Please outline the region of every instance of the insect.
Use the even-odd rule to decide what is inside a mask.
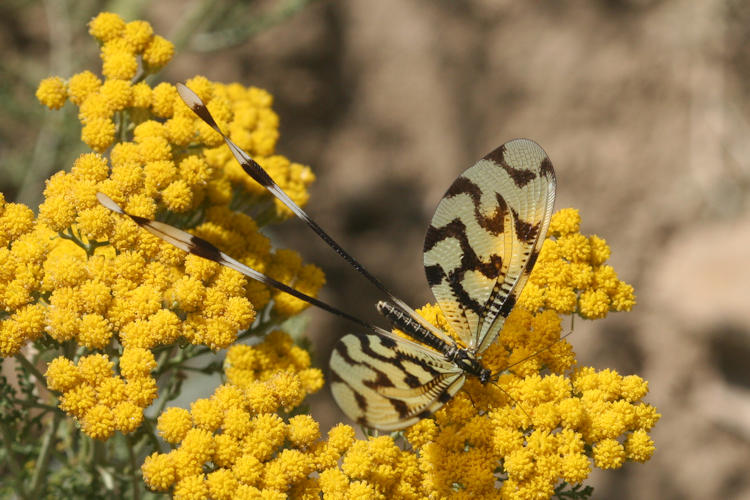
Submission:
[[[369,333],[344,335],[336,344],[330,359],[330,383],[333,396],[345,414],[362,425],[386,431],[402,429],[435,412],[458,392],[468,376],[477,377],[483,384],[491,381],[492,373],[481,364],[481,355],[495,340],[527,281],[545,238],[554,203],[556,182],[552,164],[541,146],[528,139],[512,140],[495,149],[457,178],[441,200],[428,228],[424,245],[424,264],[428,283],[448,323],[461,340],[463,348],[447,334],[431,324],[394,295],[341,247],[280,189],[262,167],[223,133],[200,98],[186,86],[177,83],[179,96],[199,117],[220,134],[245,172],[286,205],[344,259],[382,292],[388,299],[377,304],[377,309],[391,324],[411,337],[412,341],[350,315],[318,299],[304,294],[233,259],[205,240],[163,223],[128,214],[102,192],[97,194],[100,203],[111,210],[128,216],[146,230],[185,251],[217,262],[353,322],[366,329]]]

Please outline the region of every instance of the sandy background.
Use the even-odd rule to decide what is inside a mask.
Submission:
[[[649,400],[664,415],[652,434],[658,451],[648,464],[626,464],[621,470],[593,475],[597,498],[740,499],[750,497],[750,3],[740,1],[317,1],[295,16],[233,48],[203,54],[196,51],[180,52],[163,76],[167,80],[182,80],[193,75],[266,87],[276,98],[276,109],[282,117],[280,153],[312,166],[319,179],[312,189],[309,213],[393,290],[408,302],[419,305],[431,299],[422,268],[421,239],[440,196],[460,172],[497,145],[515,137],[530,137],[540,143],[552,159],[558,178],[558,207],[580,208],[584,231],[605,237],[614,252],[611,261],[622,278],[635,286],[639,305],[631,312],[590,323],[578,321],[571,340],[582,364],[641,375],[650,382]],[[65,60],[70,73],[95,64],[95,47],[88,41],[81,26],[98,9],[94,2],[84,2],[87,10],[70,14],[71,45],[82,49],[48,63],[49,41],[59,39],[54,23],[47,23],[48,12],[66,12],[63,2],[0,5],[1,97],[9,94],[28,100],[38,78],[57,71]],[[280,245],[298,249],[306,259],[320,264],[329,276],[324,299],[368,320],[378,320],[372,304],[380,297],[299,222],[286,224],[275,236]],[[44,159],[38,140],[64,151],[67,139],[37,109],[10,122],[0,119],[0,171],[30,151]],[[326,367],[329,347],[349,326],[322,313],[309,312],[317,362]],[[182,2],[145,3],[137,16],[153,22],[157,32],[169,37]],[[29,178],[48,175],[15,169],[0,174],[0,190],[31,202],[35,192]],[[313,415],[327,424],[342,418],[326,393],[313,399]],[[7,102],[4,114],[13,119],[20,104]],[[249,9],[273,7],[273,1]]]

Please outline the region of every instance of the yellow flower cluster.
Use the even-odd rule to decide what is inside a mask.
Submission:
[[[16,355],[23,345],[40,337],[44,332],[45,308],[37,301],[42,292],[42,279],[44,275],[44,263],[51,246],[52,231],[36,223],[33,212],[25,205],[5,202],[4,196],[0,192],[0,284],[0,357],[10,357]]]
[[[568,208],[559,211],[553,215],[550,225],[548,237],[545,241],[534,269],[523,291],[519,301],[520,306],[532,311],[544,309],[556,311],[562,314],[578,313],[582,317],[588,319],[597,319],[605,317],[610,311],[628,311],[636,304],[632,286],[620,280],[612,267],[605,264],[610,255],[610,249],[605,240],[595,235],[587,237],[579,232],[580,224],[580,215],[576,209]]]
[[[267,275],[308,295],[315,295],[325,282],[325,277],[323,273],[317,266],[309,264],[303,264],[301,258],[296,251],[280,249],[275,253],[269,266],[266,270]],[[275,310],[280,314],[287,316],[296,315],[307,307],[308,303],[283,292],[273,289],[272,294]]]
[[[106,152],[125,131],[133,138],[132,142],[118,142],[110,153],[113,173],[107,194],[118,203],[126,202],[153,216],[159,202],[172,212],[187,212],[196,208],[207,199],[212,204],[226,205],[233,198],[232,186],[238,188],[237,194],[245,204],[272,199],[265,189],[249,177],[236,162],[219,135],[199,119],[180,100],[173,85],[163,82],[152,89],[137,73],[139,57],[146,72],[154,72],[169,62],[174,51],[171,43],[154,33],[146,21],[124,22],[117,14],[101,13],[89,23],[90,33],[101,42],[102,73],[104,81],[90,71],[84,71],[65,80],[56,76],[41,81],[36,94],[40,102],[51,109],[60,109],[68,99],[79,108],[79,118],[82,124],[82,141],[98,152]],[[205,102],[224,131],[259,162],[298,205],[304,205],[308,198],[307,188],[315,179],[309,168],[274,153],[278,136],[279,119],[272,109],[272,96],[264,90],[235,84],[225,85],[208,81],[205,77],[196,77],[186,82]],[[289,217],[290,211],[275,199],[271,216],[278,218]]]
[[[550,498],[562,480],[571,485],[583,483],[594,465],[603,469],[619,468],[626,461],[646,462],[653,454],[655,445],[647,433],[660,418],[654,407],[642,402],[648,390],[647,382],[636,376],[623,377],[612,370],[597,371],[589,367],[576,369],[576,360],[570,344],[561,339],[561,314],[574,312],[580,292],[580,314],[585,317],[602,317],[586,313],[584,297],[588,291],[604,291],[605,314],[610,310],[628,310],[634,303],[632,288],[617,279],[610,267],[602,265],[609,256],[609,249],[599,237],[586,238],[578,233],[580,219],[576,210],[563,210],[553,217],[550,233],[530,280],[540,292],[529,294],[509,315],[497,341],[483,353],[482,364],[498,376],[497,382],[483,385],[474,377],[468,378],[463,389],[431,418],[423,419],[404,432],[405,445],[398,446],[399,437],[385,436],[356,442],[344,456],[340,469],[326,471],[319,477],[323,493],[333,498],[490,498],[529,499]],[[425,319],[458,340],[437,305],[429,305],[417,310]],[[572,304],[561,310],[554,295],[563,289],[572,295]],[[582,272],[590,274],[590,281],[581,280]],[[606,273],[613,278],[607,282],[599,277]],[[548,294],[553,286],[560,288]]]
[[[286,412],[297,407],[308,394],[318,391],[324,383],[321,371],[315,368],[310,368],[310,355],[308,351],[294,344],[289,335],[279,330],[275,330],[267,335],[262,343],[252,346],[242,344],[233,346],[228,350],[225,365],[225,372],[228,382],[244,390],[248,398],[252,401],[255,408],[269,412],[282,407]]]
[[[66,81],[59,77],[47,78],[40,83],[36,95],[40,102],[52,109],[60,109],[68,98],[79,107],[79,117],[83,125],[82,140],[96,151],[105,151],[114,142],[116,133],[115,114],[129,108],[148,110],[153,104],[151,90],[145,83],[132,84],[139,67],[139,59],[145,72],[155,72],[170,61],[174,52],[174,47],[170,42],[154,33],[150,24],[144,21],[135,21],[127,23],[114,13],[101,13],[89,23],[90,33],[101,42],[102,75],[107,79],[103,82],[91,72],[87,71],[78,74]]]
[[[253,305],[245,296],[244,277],[232,271],[216,272],[218,266],[205,264],[196,257],[187,258],[183,268],[174,264],[184,257],[167,245],[154,241],[152,246],[138,245],[117,252],[109,245],[97,249],[91,256],[73,242],[58,239],[43,265],[43,291],[49,295],[44,330],[60,344],[75,338],[76,343],[90,350],[113,348],[113,339],[123,346],[151,349],[159,345],[172,344],[181,336],[192,343],[206,345],[214,349],[225,348],[235,339],[238,331],[248,328],[255,316]],[[135,241],[140,237],[151,236],[132,228]],[[199,315],[194,295],[200,296],[202,310]],[[190,283],[192,296],[185,296],[185,283]],[[178,315],[192,310],[185,321]]]
[[[653,407],[640,401],[647,394],[647,383],[637,376],[623,377],[610,370],[597,372],[592,368],[581,368],[565,376],[576,364],[570,345],[565,340],[552,344],[561,334],[559,313],[547,310],[535,315],[524,309],[515,309],[508,318],[498,341],[487,350],[481,362],[494,373],[532,356],[501,375],[496,384],[483,385],[474,378],[468,379],[463,390],[430,419],[423,419],[403,432],[409,446],[398,448],[397,439],[387,436],[356,442],[343,457],[341,468],[320,474],[322,491],[334,498],[393,498],[414,499],[428,497],[534,499],[551,497],[560,481],[578,485],[587,478],[593,464],[604,469],[619,468],[626,460],[642,462],[648,460],[654,451],[654,444],[647,433],[661,417]],[[451,332],[438,307],[429,305],[417,311],[427,320]]]
[[[273,326],[302,310],[307,304],[209,261],[187,255],[143,230],[130,219],[112,213],[97,203],[96,192],[103,192],[135,216],[166,219],[213,243],[242,262],[311,296],[325,283],[323,273],[292,251],[273,248],[259,226],[286,218],[290,212],[243,171],[217,134],[182,104],[173,85],[164,82],[152,88],[143,78],[170,62],[174,48],[144,21],[126,22],[113,13],[101,13],[89,23],[89,32],[101,43],[102,77],[89,71],[42,80],[36,94],[41,103],[55,110],[70,102],[78,108],[83,141],[96,152],[82,155],[68,172],[59,172],[49,179],[37,221],[29,207],[0,201],[0,357],[16,355],[24,344],[47,334],[66,354],[51,361],[45,375],[49,389],[60,393],[60,408],[76,419],[87,436],[105,441],[116,431],[131,433],[142,425],[144,410],[158,396],[155,376],[184,361],[183,353],[229,348],[224,366],[225,384],[187,409],[169,408],[158,417],[158,432],[174,449],[148,456],[141,468],[146,486],[155,491],[169,491],[177,498],[407,498],[550,498],[559,483],[580,484],[594,467],[613,470],[627,461],[644,462],[655,452],[649,431],[661,416],[643,400],[649,387],[642,378],[577,366],[571,345],[560,338],[563,313],[598,320],[612,311],[629,311],[635,303],[633,291],[606,263],[611,252],[603,238],[581,235],[578,211],[568,208],[555,214],[533,273],[497,340],[482,355],[482,363],[496,376],[485,386],[470,376],[462,390],[438,411],[401,433],[355,441],[353,428],[339,424],[322,440],[318,422],[303,414],[289,417],[307,395],[323,387],[322,372],[310,367],[310,354]],[[224,132],[261,164],[296,203],[304,205],[313,176],[309,168],[275,154],[279,123],[270,94],[260,89],[214,83],[199,75],[186,83],[206,104]],[[240,332],[251,328],[260,310],[258,332],[273,330],[257,345],[233,344]],[[438,307],[429,305],[419,311],[424,318],[454,336]],[[153,353],[163,351],[158,366]],[[175,345],[193,344],[180,352]]]
[[[15,356],[24,344],[46,334],[72,354],[53,360],[46,375],[50,388],[62,393],[60,408],[80,421],[86,434],[104,440],[116,430],[129,433],[140,424],[144,409],[156,396],[156,383],[149,370],[129,373],[125,361],[129,353],[159,349],[185,342],[215,350],[226,348],[253,324],[257,312],[274,302],[266,317],[277,323],[301,311],[307,305],[209,261],[186,254],[140,228],[131,219],[112,213],[97,202],[96,192],[105,193],[132,214],[149,218],[168,218],[171,224],[186,227],[247,265],[314,296],[325,281],[318,267],[304,264],[297,253],[272,247],[268,238],[259,233],[258,217],[265,223],[285,216],[235,163],[219,135],[209,128],[180,100],[174,86],[165,82],[152,88],[136,74],[139,64],[148,74],[168,63],[174,48],[144,21],[124,22],[117,14],[101,13],[89,23],[90,34],[101,42],[102,78],[87,70],[68,78],[52,77],[41,81],[36,95],[44,105],[56,110],[69,100],[78,107],[83,139],[96,152],[80,155],[69,172],[60,171],[48,179],[37,221],[29,208],[0,199],[0,356]],[[199,75],[186,83],[201,96],[221,125],[233,139],[269,169],[279,185],[301,204],[307,199],[307,187],[315,179],[309,169],[274,153],[279,119],[271,109],[272,97],[262,89],[214,83]],[[263,384],[288,388],[279,405],[294,408],[306,393],[322,386],[322,376],[314,370],[291,370],[291,366],[274,382],[263,380]],[[299,348],[274,343],[278,356],[305,362]],[[85,373],[95,359],[102,371],[94,380]],[[229,209],[229,202],[249,209],[255,218]],[[292,397],[291,378],[300,392]]]
[[[389,435],[366,440],[357,440],[346,453],[339,468],[325,470],[320,475],[320,486],[325,498],[340,499],[358,498],[367,499],[403,499],[444,498],[436,496],[419,464],[419,455],[413,451],[402,451]]]
[[[136,347],[128,347],[123,350],[119,360],[120,376],[113,374],[113,363],[108,356],[101,354],[82,356],[76,364],[64,357],[58,357],[49,364],[45,377],[49,388],[62,393],[60,400],[60,407],[80,422],[83,432],[92,438],[105,441],[117,430],[126,433],[133,432],[142,424],[143,410],[157,397],[157,385],[150,373],[157,365],[150,350]]]
[[[319,390],[322,386],[322,375],[319,370],[311,368],[308,352],[294,346],[288,334],[276,330],[257,346],[236,345],[229,349],[226,364],[227,383],[217,388],[211,398],[194,400],[189,410],[175,407],[169,408],[159,416],[157,428],[163,439],[176,447],[168,453],[155,453],[148,457],[142,467],[145,483],[154,491],[166,491],[171,489],[175,498],[249,499],[254,498],[282,499],[287,498],[318,498],[321,490],[317,474],[335,468],[342,454],[354,441],[354,429],[345,425],[338,425],[329,432],[327,441],[322,442],[318,423],[309,416],[304,414],[285,419],[276,414],[282,408],[288,411],[297,406],[308,393]]]

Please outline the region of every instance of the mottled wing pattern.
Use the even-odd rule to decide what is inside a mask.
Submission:
[[[346,318],[369,329],[375,328],[373,326],[335,308],[316,298],[305,294],[258,271],[247,266],[221,251],[208,241],[162,222],[152,220],[127,213],[106,194],[99,192],[95,195],[99,202],[105,207],[112,211],[129,217],[134,222],[153,235],[186,252],[215,262],[221,265],[237,271],[244,275],[289,294],[299,299],[314,305],[333,314]]]
[[[516,139],[497,148],[462,174],[451,186],[439,204],[426,235],[424,247],[424,263],[428,282],[447,320],[469,349],[481,352],[493,341],[514,304],[535,262],[548,227],[555,196],[555,179],[552,165],[543,149],[530,139]]]
[[[164,223],[129,214],[103,193],[97,193],[98,201],[110,210],[127,216],[150,233],[187,252],[209,259],[356,323],[374,333],[363,335],[346,335],[336,344],[330,360],[332,393],[338,404],[349,417],[361,424],[383,430],[402,429],[433,413],[452,398],[464,384],[467,374],[477,376],[484,384],[491,374],[475,358],[493,341],[521,291],[535,262],[548,227],[555,194],[554,171],[544,151],[533,141],[522,139],[510,141],[486,156],[457,179],[440,202],[425,238],[424,261],[428,281],[448,321],[469,349],[457,349],[452,339],[425,320],[390,292],[313,221],[273,180],[263,168],[224,134],[199,96],[182,84],[177,84],[177,91],[184,102],[205,122],[221,135],[243,169],[311,227],[327,244],[392,300],[382,308],[395,325],[411,325],[413,338],[424,341],[424,345],[407,340],[361,320],[271,278],[233,259],[207,241]]]
[[[347,416],[365,426],[388,431],[404,428],[431,414],[453,397],[465,382],[465,373],[454,364],[446,360],[442,354],[425,349],[412,342],[385,335],[368,334],[360,335],[350,334],[343,337],[335,346],[330,359],[331,378],[331,390],[335,400]]]

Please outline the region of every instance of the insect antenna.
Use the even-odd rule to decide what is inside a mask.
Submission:
[[[508,391],[507,391],[498,384],[499,376],[504,372],[550,349],[555,345],[571,335],[574,331],[570,331],[545,347],[522,359],[508,366],[503,370],[496,373],[491,376],[490,381],[493,385],[503,392],[508,398],[512,400],[521,411],[531,420],[531,415],[524,409],[520,402],[511,396]]]
[[[314,297],[310,296],[245,265],[221,251],[208,241],[165,223],[138,216],[128,213],[109,197],[99,191],[96,195],[98,200],[103,206],[116,213],[127,216],[144,229],[155,236],[186,252],[215,262],[221,265],[235,270],[248,277],[284,292],[330,313],[348,320],[371,331],[382,334],[385,330],[340,310]]]
[[[221,136],[244,171],[292,211],[296,216],[307,224],[320,238],[357,271],[388,297],[400,308],[413,317],[427,328],[434,334],[446,341],[450,341],[450,339],[419,315],[403,301],[395,296],[361,264],[347,252],[283,191],[263,168],[247,153],[238,146],[222,131],[206,106],[197,94],[182,83],[177,83],[176,86],[178,94],[185,104],[201,119]]]
[[[502,373],[509,370],[514,367],[529,360],[546,351],[550,349],[555,345],[571,335],[573,332],[571,329],[571,331],[562,336],[561,337],[545,347],[535,352],[512,364],[506,367],[502,370],[492,375],[490,380],[497,381]]]
[[[530,414],[524,409],[520,402],[511,396],[510,393],[500,386],[494,379],[491,383],[506,395],[509,399],[513,401],[520,410],[531,420],[532,418]]]

